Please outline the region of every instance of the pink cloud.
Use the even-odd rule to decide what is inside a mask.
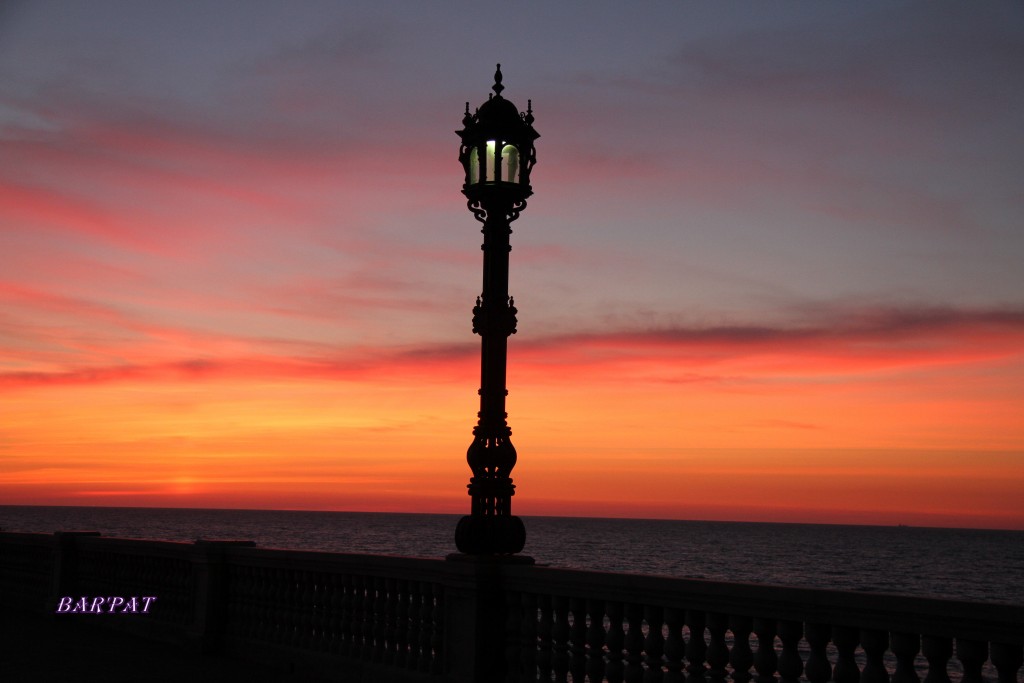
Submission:
[[[1024,347],[1024,312],[1016,310],[965,311],[933,309],[921,311],[890,310],[850,313],[837,323],[787,327],[743,326],[577,334],[530,340],[511,339],[511,371],[519,378],[533,381],[639,373],[661,381],[721,381],[724,372],[740,377],[850,375],[935,366],[968,364],[1018,357]],[[374,348],[349,347],[340,353],[323,344],[307,348],[320,350],[315,355],[266,353],[258,340],[248,345],[241,341],[206,357],[121,364],[0,374],[0,383],[12,387],[57,384],[92,384],[122,381],[193,381],[208,378],[278,378],[363,381],[413,380],[431,382],[472,381],[479,352],[479,342]],[[204,348],[201,340],[190,339],[196,349]],[[298,341],[290,351],[301,351],[303,344]]]

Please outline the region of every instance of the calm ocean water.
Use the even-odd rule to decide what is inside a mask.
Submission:
[[[526,552],[540,563],[559,567],[861,591],[881,592],[980,601],[1024,604],[1024,531],[1015,531],[688,521],[525,517],[528,536]],[[106,536],[191,542],[198,538],[254,540],[260,547],[442,558],[454,550],[453,533],[458,516],[420,514],[133,508],[0,506],[0,530],[49,533],[59,530],[94,530]]]

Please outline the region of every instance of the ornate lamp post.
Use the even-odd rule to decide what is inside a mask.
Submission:
[[[536,160],[534,142],[539,135],[533,128],[532,100],[525,113],[520,113],[515,105],[500,95],[504,88],[499,64],[495,74],[494,93],[471,115],[467,101],[462,130],[457,132],[461,139],[459,159],[465,171],[463,191],[470,211],[483,225],[483,290],[473,310],[473,331],[482,337],[480,403],[479,420],[473,431],[474,439],[467,452],[467,461],[473,473],[468,488],[472,500],[471,513],[460,520],[455,533],[458,551],[470,555],[506,555],[521,552],[525,543],[525,529],[521,520],[511,514],[511,498],[515,491],[510,474],[518,457],[511,442],[505,407],[506,387],[507,337],[516,332],[516,309],[508,291],[511,222],[517,218],[531,195],[530,172]]]

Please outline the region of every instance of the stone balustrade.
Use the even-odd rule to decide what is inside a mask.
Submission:
[[[267,647],[299,650],[413,672],[440,674],[443,668],[444,600],[443,561],[361,555],[227,548],[223,550],[224,582],[224,639],[229,651],[241,654]]]
[[[795,682],[878,683],[975,683],[986,680],[1018,683],[1024,637],[1024,606],[976,603],[874,594],[551,569],[540,567],[509,567],[505,572],[507,681],[597,681],[643,683]]]
[[[568,570],[536,566],[521,558],[504,559],[455,557],[439,560],[260,549],[247,542],[203,542],[190,544],[105,538],[93,533],[24,534],[0,533],[0,600],[12,608],[54,612],[60,596],[150,595],[158,598],[150,612],[96,620],[97,626],[125,629],[168,642],[168,647],[196,647],[228,656],[287,663],[290,669],[324,673],[344,671],[358,681],[538,681],[681,683],[826,683],[1020,683],[1024,641],[1024,606]]]

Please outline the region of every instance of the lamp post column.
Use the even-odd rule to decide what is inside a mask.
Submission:
[[[535,160],[533,142],[539,136],[533,128],[532,105],[524,114],[502,96],[500,64],[495,76],[494,94],[472,115],[467,105],[463,130],[457,132],[462,139],[460,156],[466,175],[463,193],[475,218],[482,223],[483,278],[482,291],[473,310],[473,331],[481,336],[480,411],[466,459],[473,473],[468,486],[472,512],[460,520],[455,535],[457,550],[468,555],[511,555],[521,552],[525,543],[525,528],[521,520],[511,514],[511,501],[515,488],[510,475],[517,461],[516,451],[511,441],[506,409],[507,340],[516,330],[516,308],[508,293],[511,223],[517,219],[532,191],[528,179]]]
[[[515,487],[510,476],[518,456],[510,438],[511,430],[507,423],[506,398],[507,340],[516,330],[516,308],[508,293],[510,238],[510,204],[491,199],[481,203],[487,215],[483,220],[483,290],[473,310],[473,331],[481,336],[480,407],[477,424],[473,430],[474,439],[467,452],[467,460],[473,474],[468,487],[472,502],[470,515],[461,519],[456,531],[456,543],[459,550],[468,554],[513,554],[521,551],[525,543],[525,528],[520,519],[511,514],[511,500]]]

